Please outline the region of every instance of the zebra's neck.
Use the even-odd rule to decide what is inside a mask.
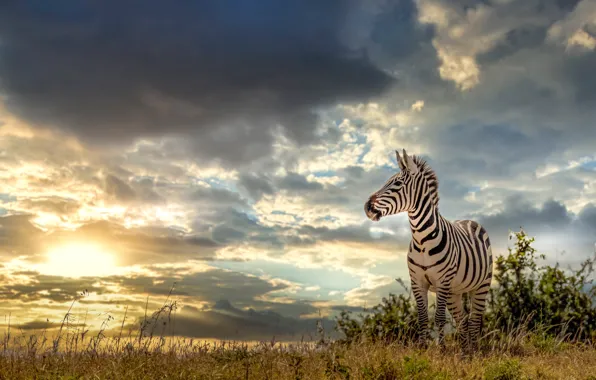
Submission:
[[[437,207],[431,202],[424,203],[424,205],[413,211],[408,212],[411,231],[414,244],[422,252],[424,252],[424,247],[432,247],[434,241],[442,235],[441,231],[444,227],[445,220],[439,212]]]

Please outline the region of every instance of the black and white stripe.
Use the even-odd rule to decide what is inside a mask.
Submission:
[[[435,321],[439,330],[439,343],[443,344],[447,308],[457,324],[459,337],[466,348],[470,348],[476,344],[482,327],[482,320],[492,276],[493,261],[490,241],[486,230],[479,224],[470,220],[449,221],[442,217],[438,209],[438,181],[434,172],[425,161],[415,156],[409,157],[404,149],[402,158],[396,150],[401,172],[391,177],[380,190],[371,195],[365,205],[366,215],[372,220],[377,221],[382,217],[403,212],[408,213],[412,235],[408,256],[408,263],[412,289],[417,305],[419,322],[423,329],[421,336],[425,342],[428,332],[428,291],[436,292],[436,304]],[[462,298],[464,293],[469,293],[471,303],[469,317],[465,319]]]

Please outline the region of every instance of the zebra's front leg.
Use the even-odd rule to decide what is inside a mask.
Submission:
[[[470,350],[477,351],[478,341],[482,328],[483,316],[489,291],[491,278],[488,278],[478,289],[470,293],[471,304],[470,305],[470,313],[468,325],[469,339]]]
[[[447,302],[447,307],[450,314],[453,318],[455,322],[456,328],[457,340],[463,353],[467,353],[468,349],[468,342],[467,321],[464,311],[462,299],[462,294],[451,294]]]
[[[447,300],[450,296],[450,292],[448,288],[437,288],[436,298],[435,322],[438,328],[438,342],[440,347],[443,348],[444,346],[444,338],[445,334],[444,329],[446,322],[446,308]]]
[[[429,288],[428,285],[422,284],[417,283],[412,279],[411,283],[412,289],[417,306],[419,335],[418,342],[422,347],[427,347],[428,327],[428,292]]]

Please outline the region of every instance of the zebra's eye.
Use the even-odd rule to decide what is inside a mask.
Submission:
[[[402,181],[401,180],[397,180],[395,183],[396,186],[401,186],[402,185]]]

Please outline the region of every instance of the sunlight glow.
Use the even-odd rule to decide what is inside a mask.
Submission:
[[[115,256],[96,244],[88,243],[71,243],[53,248],[46,253],[47,261],[38,267],[39,271],[44,274],[67,277],[71,277],[106,276],[115,274],[118,270],[116,263]]]

